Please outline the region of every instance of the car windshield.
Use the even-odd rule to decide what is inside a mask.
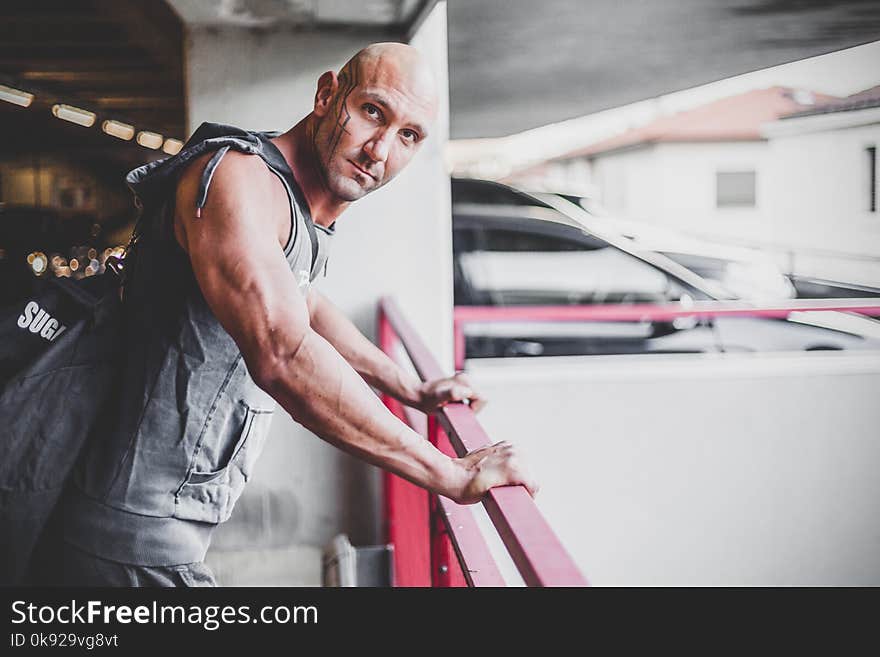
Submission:
[[[457,258],[456,274],[461,276],[474,297],[472,302],[496,305],[539,305],[625,303],[652,303],[678,301],[685,295],[696,297],[666,273],[573,227],[536,220],[524,221],[518,218],[506,225],[459,221],[455,231],[454,247]],[[458,284],[455,290],[463,291],[464,285]],[[457,299],[456,303],[467,303],[466,299]]]
[[[453,179],[451,186],[451,197],[453,205],[465,204],[534,206],[537,202],[534,198],[503,185],[487,181],[464,179]]]

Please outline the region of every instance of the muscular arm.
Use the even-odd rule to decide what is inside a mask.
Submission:
[[[420,389],[422,383],[418,378],[401,368],[388,356],[365,337],[350,320],[325,297],[312,287],[308,292],[307,300],[312,328],[334,346],[340,355],[372,386],[410,406],[417,406],[421,398]]]
[[[308,308],[280,247],[290,219],[285,198],[279,196],[280,185],[258,158],[229,152],[216,170],[207,203],[198,219],[195,215],[195,195],[205,158],[189,167],[180,181],[176,202],[175,232],[182,247],[188,252],[196,279],[207,303],[239,347],[252,378],[295,419],[328,442],[431,491],[462,502],[477,502],[491,485],[523,483],[534,492],[533,484],[518,470],[508,445],[500,443],[455,460],[447,457],[389,412],[342,356],[311,327]]]
[[[369,384],[394,397],[403,403],[429,414],[449,402],[467,402],[475,412],[479,412],[487,402],[473,387],[465,374],[460,372],[450,377],[423,382],[402,368],[361,334],[354,324],[327,299],[314,289],[310,289],[307,300],[312,328],[329,342]]]

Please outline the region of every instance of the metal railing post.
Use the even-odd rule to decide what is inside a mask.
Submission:
[[[384,534],[386,541],[394,546],[393,579],[395,586],[429,586],[431,582],[429,520],[427,505],[428,493],[411,483],[387,471],[382,471],[382,490]],[[380,304],[377,316],[377,343],[386,354],[392,355],[398,338],[384,310]],[[406,419],[403,407],[397,400],[387,395],[382,395],[382,402],[405,423]]]
[[[454,367],[457,373],[465,370],[466,346],[463,326],[463,322],[454,319],[453,324],[454,352]]]
[[[447,557],[448,551],[444,549],[444,540],[448,541],[444,526],[439,516],[439,505],[437,496],[432,494],[428,496],[429,508],[430,536],[430,556],[432,587],[450,587],[449,566]],[[438,424],[435,416],[429,415],[427,419],[427,439],[436,447],[438,443]]]

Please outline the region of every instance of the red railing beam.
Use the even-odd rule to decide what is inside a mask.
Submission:
[[[444,534],[451,543],[461,571],[468,585],[472,587],[503,587],[507,585],[503,576],[471,511],[465,506],[459,505],[444,496],[436,496],[437,514],[442,522]],[[430,423],[431,419],[436,423],[436,418],[427,418],[424,414],[409,408],[402,407],[409,425],[421,433],[424,429],[430,437]],[[446,452],[443,443],[451,450],[451,445],[445,435],[442,441],[434,442],[442,451]]]
[[[513,486],[492,489],[482,501],[503,542],[528,586],[584,586],[588,583],[523,486]],[[491,444],[487,435],[468,406],[454,402],[438,410],[436,417],[444,429],[455,452],[461,457],[474,450]],[[418,335],[405,320],[392,300],[384,297],[379,304],[386,320],[390,323],[423,380],[444,377],[444,373]],[[455,543],[460,531],[457,526],[448,526]]]
[[[401,343],[409,355],[418,375],[425,381],[441,378],[446,376],[431,352],[424,343],[419,335],[404,318],[391,298],[383,297],[380,302],[380,308]]]
[[[438,496],[441,517],[469,587],[505,587],[507,584],[496,563],[480,530],[469,508],[459,505],[445,497]]]
[[[504,544],[527,586],[588,586],[587,582],[523,486],[492,488],[483,503]],[[461,404],[451,404],[442,408],[437,416],[459,456],[491,444],[489,437],[469,408]]]
[[[741,302],[715,301],[696,301],[689,305],[679,304],[619,304],[552,306],[456,306],[454,310],[454,321],[459,329],[463,323],[484,321],[667,321],[680,317],[701,316],[705,317],[742,316],[785,318],[793,312],[831,311],[848,312],[880,317],[880,300],[874,298],[860,299],[833,299],[811,300],[799,299],[760,306]]]
[[[390,473],[385,473],[384,508],[387,540],[395,546],[395,583],[402,586],[424,586],[438,580],[433,578],[432,547],[436,527],[431,516],[422,514],[429,509],[427,492]],[[450,544],[458,563],[448,565],[458,568],[469,586],[490,587],[507,586],[505,581],[472,514],[466,509],[443,497],[437,497],[438,514],[448,535],[446,546]],[[429,433],[426,415],[403,405],[395,399],[385,395],[383,400],[388,408],[412,428],[427,438]],[[377,320],[379,347],[391,356],[398,338],[380,304]],[[457,583],[451,578],[442,578],[442,584]]]
[[[880,316],[880,301],[876,298],[854,298],[846,299],[794,300],[763,306],[737,301],[700,301],[689,304],[612,304],[556,306],[455,306],[453,315],[454,349],[455,368],[464,371],[465,359],[465,324],[472,322],[502,322],[506,321],[543,322],[607,322],[670,321],[680,317],[695,317],[702,318],[730,316],[777,318],[786,318],[795,312],[832,311],[855,313],[871,316]]]

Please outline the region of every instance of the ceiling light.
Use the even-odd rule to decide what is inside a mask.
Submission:
[[[34,95],[30,93],[2,85],[0,85],[0,99],[23,107],[27,107],[33,102]]]
[[[39,276],[46,272],[48,261],[48,257],[43,253],[38,251],[29,254],[27,260],[34,273]]]
[[[105,120],[102,125],[102,130],[107,134],[123,140],[131,140],[135,133],[135,128],[128,124],[113,120]]]
[[[183,142],[177,139],[169,138],[164,141],[163,150],[164,152],[170,155],[176,155],[182,148]]]
[[[92,112],[68,105],[64,104],[57,104],[52,107],[52,114],[57,118],[71,122],[86,127],[90,127],[95,123],[96,115]]]
[[[154,132],[142,131],[138,133],[136,141],[141,146],[152,149],[157,149],[163,146],[163,136]]]

